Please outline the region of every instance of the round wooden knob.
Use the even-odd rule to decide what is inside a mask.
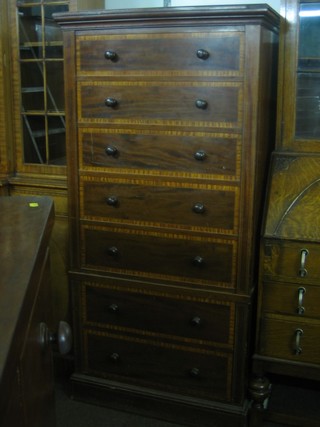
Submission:
[[[201,150],[199,150],[194,154],[194,158],[199,161],[203,161],[207,156],[205,151]]]
[[[196,378],[200,376],[200,372],[199,368],[194,367],[189,370],[189,375],[194,378]]]
[[[196,203],[193,207],[193,211],[198,214],[201,214],[205,212],[205,207],[203,203],[197,202],[199,203]]]
[[[200,256],[196,256],[193,260],[193,265],[197,267],[200,267],[204,265],[204,258]]]
[[[118,103],[117,99],[110,97],[109,97],[105,99],[105,105],[110,108],[114,108],[118,106]]]
[[[119,255],[119,251],[117,247],[113,246],[111,247],[109,247],[107,252],[109,253],[107,254],[113,257],[117,257]]]
[[[203,110],[207,109],[208,105],[208,102],[205,100],[200,99],[196,100],[195,104],[198,109],[202,109]]]
[[[109,356],[109,360],[114,363],[118,363],[120,360],[120,355],[118,353],[114,352],[115,353],[111,353]]]
[[[108,156],[117,157],[119,153],[119,152],[117,148],[113,146],[108,146],[105,148],[105,152]]]
[[[115,196],[110,196],[106,198],[107,205],[115,207],[118,206],[119,202],[117,197]]]

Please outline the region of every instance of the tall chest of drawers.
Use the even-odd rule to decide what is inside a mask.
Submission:
[[[265,181],[265,171],[273,141],[278,15],[266,5],[235,7],[168,8],[76,13],[55,15],[64,32],[68,160],[71,230],[71,284],[76,342],[75,349],[76,369],[72,378],[75,395],[126,408],[177,421],[186,425],[244,426],[247,408],[246,392],[251,323],[250,318],[256,271],[256,246]]]

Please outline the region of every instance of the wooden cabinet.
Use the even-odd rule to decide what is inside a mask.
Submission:
[[[0,230],[1,247],[0,266],[1,280],[0,285],[1,293],[0,314],[1,342],[0,365],[0,426],[11,426],[42,427],[55,426],[53,365],[51,344],[49,343],[48,328],[52,328],[49,255],[48,245],[54,218],[54,212],[52,200],[48,198],[32,197],[0,197],[0,207],[2,220]]]
[[[202,426],[211,426],[213,416],[217,426],[244,426],[247,410],[247,378],[253,292],[256,275],[256,251],[267,164],[274,140],[274,113],[278,15],[271,9],[263,5],[228,9],[215,7],[153,9],[59,14],[55,16],[64,32],[68,165],[71,230],[71,286],[76,333],[76,370],[72,378],[75,396],[120,406],[193,426],[196,418]]]
[[[319,144],[320,136],[318,129],[319,123],[318,89],[320,52],[318,42],[320,37],[319,14],[320,4],[316,2],[290,1],[283,2],[284,19],[282,23],[278,112],[278,123],[277,146],[272,158],[266,202],[264,224],[262,229],[259,288],[259,299],[256,350],[253,362],[253,370],[257,377],[252,384],[252,389],[256,399],[256,409],[263,409],[262,403],[270,393],[269,376],[275,381],[285,382],[291,377],[307,380],[320,380],[319,314],[318,303],[320,294],[319,281],[320,273],[318,260],[320,252],[320,232],[318,215],[320,204],[319,194],[320,170]],[[299,419],[294,420],[293,414],[285,414],[283,410],[280,416],[267,413],[274,421],[300,423],[307,425],[317,424],[319,420],[308,419],[308,410],[304,407]]]

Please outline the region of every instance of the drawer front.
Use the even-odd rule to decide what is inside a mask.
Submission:
[[[221,400],[230,400],[231,394],[232,354],[201,349],[152,340],[148,340],[142,336],[134,337],[122,335],[118,340],[116,335],[90,330],[84,330],[85,361],[84,372],[113,380],[117,380],[141,386],[153,387],[170,392],[176,392],[192,396],[214,398]]]
[[[82,226],[82,240],[84,244],[82,262],[82,267],[139,276],[171,280],[179,282],[196,284],[200,286],[205,284],[232,288],[235,284],[236,244],[235,240],[195,237],[191,237],[178,233],[161,233],[112,227]]]
[[[100,129],[79,129],[80,139],[80,153],[82,153],[82,162],[81,167],[90,168],[126,169],[132,172],[143,169],[145,173],[151,173],[169,171],[172,176],[173,173],[186,175],[199,174],[213,176],[217,179],[236,180],[240,178],[241,146],[241,139],[231,134],[189,133],[179,132],[179,136],[171,135],[164,131],[155,132],[144,130],[134,131],[124,130]]]
[[[195,75],[200,72],[206,76],[218,75],[237,76],[243,73],[243,52],[244,48],[243,33],[237,32],[217,32],[163,33],[152,33],[118,35],[114,34],[81,35],[77,37],[76,45],[77,53],[77,73],[81,75],[111,75],[115,74],[132,75],[172,76]]]
[[[281,283],[263,283],[263,297],[262,310],[269,312],[293,315],[300,317],[305,317],[320,318],[319,304],[320,298],[320,286],[304,285],[293,283],[289,284]]]
[[[122,223],[153,224],[169,227],[188,229],[201,228],[236,234],[238,230],[238,217],[237,212],[239,204],[239,198],[238,187],[197,184],[182,182],[150,181],[138,179],[125,179],[113,180],[101,177],[100,181],[91,177],[84,177],[80,188],[81,200],[81,217],[85,219],[94,219],[104,220],[113,219]]]
[[[264,245],[263,275],[268,279],[302,283],[311,283],[320,284],[320,249],[319,244],[314,244],[306,242],[291,242],[283,241],[276,243],[273,241],[267,241]]]
[[[160,125],[171,125],[187,127],[193,126],[202,127],[240,128],[242,124],[242,84],[238,82],[169,82],[109,81],[105,82],[81,81],[78,85],[78,96],[79,100],[78,115],[80,123],[84,122],[117,124]]]
[[[164,291],[135,289],[133,283],[129,288],[127,283],[123,290],[111,285],[107,286],[98,283],[84,282],[81,291],[81,307],[83,307],[82,319],[85,325],[131,332],[143,331],[144,336],[169,338],[199,345],[218,343],[220,347],[232,349],[234,339],[235,303],[194,297],[169,295]]]
[[[267,356],[300,362],[320,364],[320,321],[308,319],[297,319],[281,316],[278,317],[269,315],[265,317],[262,322],[261,336],[260,340],[261,354]]]

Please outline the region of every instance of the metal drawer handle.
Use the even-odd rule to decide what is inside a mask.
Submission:
[[[305,313],[305,309],[303,305],[304,298],[305,292],[306,294],[306,289],[303,287],[299,287],[298,290],[298,305],[297,312],[299,315],[303,315]]]
[[[109,97],[105,99],[105,105],[110,108],[116,108],[118,106],[118,102],[117,99],[110,97]]]
[[[309,252],[307,249],[302,249],[301,252],[300,263],[299,276],[303,278],[306,277],[308,273],[305,267],[306,263],[306,257],[308,256]]]
[[[109,60],[113,62],[116,62],[118,58],[118,56],[116,52],[114,51],[108,50],[106,51],[105,52],[105,57],[108,61]]]
[[[208,59],[210,55],[208,51],[204,49],[198,49],[196,54],[199,59],[206,60]]]
[[[200,99],[196,100],[195,104],[198,109],[202,109],[203,110],[207,109],[208,105],[208,102],[205,100]]]
[[[301,338],[303,334],[304,333],[302,329],[298,328],[295,332],[295,343],[294,354],[296,355],[300,355],[302,352],[301,342]]]

